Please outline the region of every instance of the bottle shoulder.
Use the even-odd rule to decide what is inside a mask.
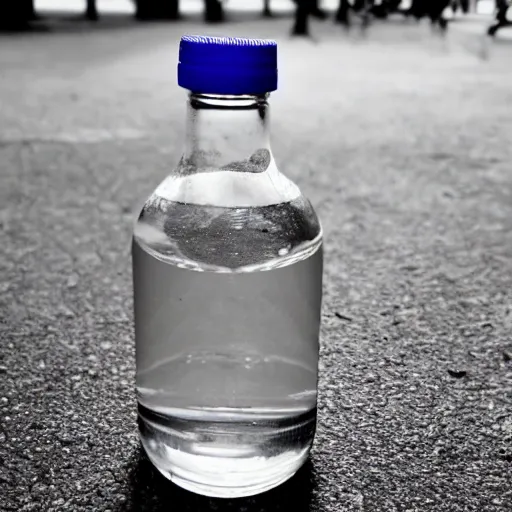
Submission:
[[[168,201],[207,206],[213,206],[233,208],[240,207],[260,207],[274,205],[293,201],[301,196],[301,192],[298,186],[278,170],[273,158],[271,158],[267,168],[261,172],[254,172],[250,164],[241,169],[233,170],[224,168],[202,167],[191,172],[188,166],[180,165],[177,170],[165,179],[156,189],[153,196]],[[245,163],[238,163],[239,167]]]
[[[300,188],[278,170],[270,153],[270,157],[261,173],[251,162],[237,162],[237,169],[199,167],[190,168],[190,163],[182,162],[176,170],[160,184],[144,205],[134,231],[135,240],[143,249],[162,261],[195,270],[246,271],[258,267],[270,268],[287,265],[305,258],[321,246],[322,232],[320,223],[311,204],[301,193]]]

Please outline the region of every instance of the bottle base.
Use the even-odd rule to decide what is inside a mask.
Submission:
[[[307,459],[315,431],[316,409],[295,417],[248,420],[246,416],[241,420],[228,420],[210,419],[206,412],[201,419],[165,415],[151,411],[139,404],[139,425],[141,441],[148,457],[161,474],[182,488],[206,496],[221,498],[233,498],[250,496],[270,490],[292,477]]]
[[[220,475],[218,470],[208,471],[216,467],[202,461],[190,461],[195,470],[190,474],[183,468],[175,466],[168,470],[156,465],[156,461],[148,455],[151,461],[163,476],[184,489],[200,495],[217,498],[241,498],[256,495],[270,490],[280,485],[292,477],[305,462],[309,452],[309,448],[304,455],[293,454],[283,471],[276,474],[271,463],[255,472],[242,471],[245,467],[245,461],[237,461],[238,468],[233,465],[227,474]],[[294,469],[290,473],[290,463]],[[221,486],[219,480],[222,475]],[[199,470],[198,464],[202,464]]]

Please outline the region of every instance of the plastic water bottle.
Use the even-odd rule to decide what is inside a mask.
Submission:
[[[306,460],[315,434],[319,329],[322,287],[322,229],[312,206],[296,185],[278,171],[269,146],[269,93],[277,88],[277,47],[274,41],[194,36],[186,36],[181,39],[177,82],[189,91],[186,147],[179,163],[146,202],[135,227],[133,247],[137,376],[140,438],[147,455],[162,474],[184,488],[205,495],[221,497],[247,496],[267,490],[290,478]]]

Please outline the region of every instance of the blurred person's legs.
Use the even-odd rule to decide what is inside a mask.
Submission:
[[[37,18],[35,10],[34,0],[14,0],[16,1],[2,2],[2,9],[0,12],[0,28],[17,30],[26,28],[32,20]]]
[[[495,23],[489,27],[487,32],[489,36],[494,36],[500,28],[511,25],[512,23],[508,18],[508,11],[511,10],[512,12],[512,7],[507,0],[496,0],[496,10]]]
[[[87,0],[86,9],[86,17],[88,20],[95,21],[99,19],[96,2],[96,0]]]
[[[179,0],[135,0],[136,14],[136,18],[142,20],[171,19],[177,19],[179,16]]]
[[[270,6],[270,0],[264,0],[263,16],[268,17],[272,17],[272,12]]]
[[[205,21],[210,22],[220,22],[224,20],[224,13],[223,6],[220,0],[205,0]]]
[[[392,6],[390,0],[376,0],[378,1],[373,1],[370,7],[372,13],[375,17],[380,18],[386,18],[391,11],[392,13]]]
[[[341,23],[349,27],[350,21],[349,13],[350,7],[348,0],[340,0],[338,8],[335,17],[335,21]]]
[[[411,6],[409,10],[410,15],[414,16],[417,19],[419,19],[426,15],[427,13],[428,0],[413,0],[411,4]]]
[[[470,11],[470,0],[460,0],[460,7],[463,13],[466,14]]]
[[[296,5],[296,9],[294,25],[292,29],[292,35],[301,35],[309,36],[309,16],[311,12],[313,5],[313,0],[295,0]]]
[[[447,27],[447,21],[444,15],[444,10],[450,6],[450,0],[433,0],[428,9],[428,16],[430,19],[433,26],[439,26],[444,31]]]

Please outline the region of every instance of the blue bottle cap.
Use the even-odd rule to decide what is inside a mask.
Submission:
[[[223,37],[195,36],[187,35],[182,37],[180,44],[178,71],[178,84],[182,87],[196,93],[228,95],[250,95],[266,93],[277,89],[277,42],[270,40]]]

